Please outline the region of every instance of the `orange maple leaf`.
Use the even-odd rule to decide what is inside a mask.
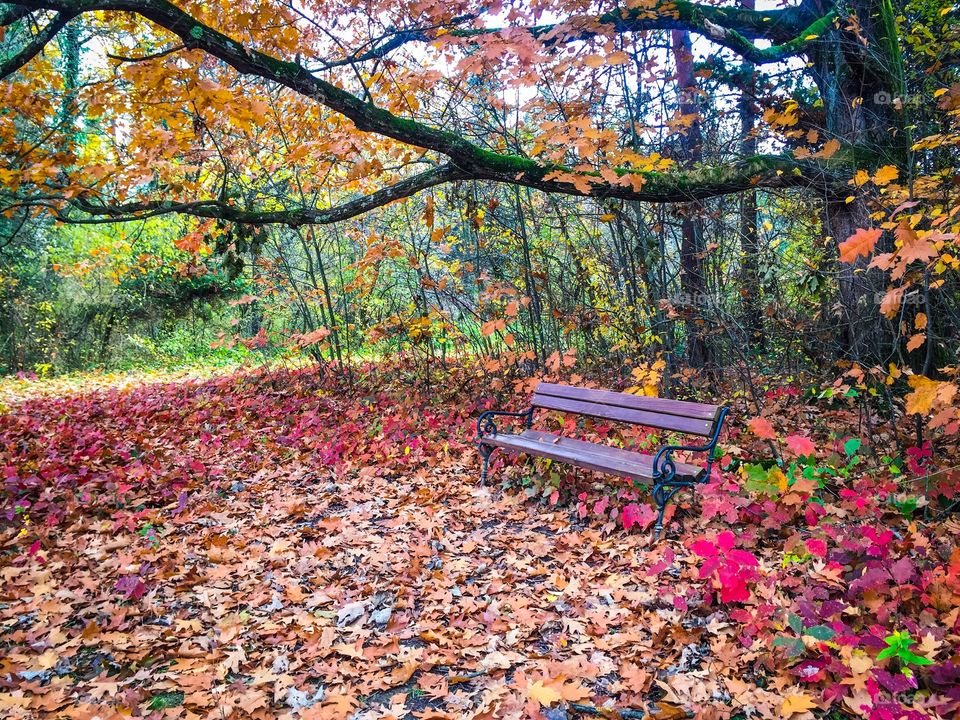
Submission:
[[[560,691],[549,685],[544,685],[543,680],[538,680],[532,685],[528,687],[527,692],[528,697],[538,702],[541,706],[546,707],[560,700],[563,696]]]
[[[853,263],[860,257],[869,255],[873,250],[882,233],[881,229],[868,229],[860,228],[846,240],[840,243],[838,247],[840,262]]]
[[[768,419],[762,416],[758,416],[748,421],[748,427],[751,432],[759,438],[772,440],[776,438],[776,433],[772,425]]]
[[[929,240],[922,238],[911,228],[907,225],[902,223],[895,231],[895,235],[901,246],[898,255],[903,262],[908,263],[915,261],[926,262],[938,256],[937,250]]]

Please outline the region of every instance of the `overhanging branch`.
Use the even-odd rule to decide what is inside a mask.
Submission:
[[[77,13],[60,12],[37,34],[31,38],[23,48],[9,58],[0,63],[0,80],[4,80],[29,62],[75,17]]]
[[[296,227],[311,224],[329,224],[349,219],[415,194],[427,188],[464,178],[463,174],[452,165],[446,165],[413,176],[375,192],[327,209],[301,208],[286,210],[259,210],[243,208],[224,200],[206,200],[190,202],[178,202],[161,200],[114,205],[104,205],[82,197],[71,202],[68,207],[82,212],[86,216],[78,217],[67,212],[57,213],[57,219],[70,224],[96,224],[140,220],[155,216],[174,213],[206,218],[222,219],[237,223],[257,225],[282,224]]]
[[[471,16],[442,27],[396,29],[384,37],[371,48],[323,65],[326,69],[384,58],[396,49],[413,42],[430,42],[442,37],[471,39],[525,30],[548,49],[572,42],[587,40],[612,34],[623,34],[654,30],[684,30],[698,33],[735,52],[754,64],[777,62],[800,53],[837,17],[832,10],[818,16],[805,4],[778,10],[760,11],[729,7],[717,7],[679,0],[660,0],[651,7],[620,8],[595,16],[578,16],[562,22],[529,27],[487,28],[464,28],[463,22],[473,20]],[[761,49],[750,40],[758,38],[770,40],[773,45]]]
[[[413,195],[428,188],[454,181],[479,180],[508,184],[519,184],[546,192],[596,198],[610,198],[661,203],[700,200],[755,188],[770,189],[829,185],[833,179],[816,165],[805,165],[783,156],[756,156],[736,163],[669,173],[620,171],[622,176],[633,175],[643,178],[642,186],[604,182],[597,175],[579,174],[588,185],[576,185],[550,176],[570,172],[564,168],[543,169],[540,179],[527,176],[521,181],[506,175],[468,171],[449,164],[418,174],[375,192],[330,208],[299,208],[287,210],[263,210],[241,207],[229,201],[211,199],[188,202],[160,200],[111,205],[94,201],[82,196],[67,203],[66,210],[55,211],[56,219],[71,224],[96,224],[135,221],[166,214],[179,214],[256,225],[284,224],[294,227],[315,224],[329,224],[349,219]],[[42,206],[54,208],[50,197],[43,197]]]

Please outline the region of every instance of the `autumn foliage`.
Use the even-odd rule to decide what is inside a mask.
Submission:
[[[960,497],[960,14],[944,0],[628,1],[543,0],[20,0],[0,4],[0,373],[0,717],[321,718],[797,718],[853,716],[882,720],[956,717],[960,712]],[[539,379],[731,406],[711,476],[668,506],[666,539],[653,543],[650,489],[543,461],[495,456],[491,487],[480,486],[474,419],[488,407],[522,408]],[[536,419],[552,431],[649,453],[682,437],[546,412]]]
[[[491,403],[519,403],[530,382],[520,377],[492,395],[482,369],[468,364],[451,370],[443,386],[412,385],[408,367],[358,367],[351,387],[328,368],[268,371],[80,387],[68,383],[7,385],[8,412],[0,418],[0,464],[4,479],[1,705],[5,717],[370,717],[553,717],[561,709],[612,707],[667,718],[690,712],[706,716],[802,717],[831,710],[874,718],[950,717],[958,708],[959,551],[956,520],[910,491],[899,471],[841,435],[856,414],[852,402],[804,400],[797,392],[771,393],[767,423],[734,423],[721,440],[723,458],[703,492],[679,498],[666,541],[651,544],[649,499],[608,478],[521,461],[498,469],[502,485],[479,487],[472,418]],[[755,463],[786,431],[783,466]],[[645,439],[589,423],[577,431],[640,443]],[[919,480],[932,487],[952,474],[927,464]],[[792,420],[812,411],[819,420],[799,428]]]

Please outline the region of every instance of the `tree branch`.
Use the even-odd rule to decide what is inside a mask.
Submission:
[[[481,172],[470,173],[450,164],[418,174],[375,192],[327,209],[303,208],[288,210],[260,210],[240,207],[226,200],[207,200],[184,202],[161,200],[115,205],[107,205],[92,201],[82,196],[71,201],[67,207],[83,212],[84,218],[60,211],[55,214],[58,220],[71,224],[96,224],[135,221],[166,214],[181,214],[254,225],[283,224],[295,227],[311,224],[331,224],[352,218],[438,185],[454,181],[481,180],[515,185],[520,184],[542,191],[583,197],[606,198],[653,202],[687,202],[762,187],[769,189],[829,184],[832,179],[818,166],[801,164],[790,158],[759,155],[734,164],[670,173],[642,172],[643,187],[599,181],[599,176],[587,176],[592,181],[588,189],[550,176],[564,173],[563,169],[554,169],[539,179],[529,178],[519,181],[512,177]],[[44,197],[42,205],[51,208],[51,197]],[[620,170],[621,176],[631,175],[630,171]]]
[[[524,29],[547,48],[590,39],[610,33],[622,34],[652,30],[684,30],[698,33],[727,48],[756,64],[776,62],[798,54],[835,19],[836,13],[832,10],[821,16],[813,12],[806,3],[780,10],[760,11],[702,5],[684,0],[660,0],[652,7],[620,8],[595,16],[580,16],[560,23],[540,25],[527,28],[462,28],[462,22],[475,19],[471,16],[442,27],[397,29],[371,49],[322,65],[325,69],[379,59],[410,42],[430,42],[444,36],[459,38],[477,38]],[[776,44],[766,48],[758,48],[750,39],[766,38]]]
[[[145,62],[155,60],[180,51],[186,48],[183,44],[179,44],[151,54],[137,57],[131,57],[107,53],[105,54],[109,59],[125,63],[134,63]]]
[[[0,80],[4,80],[32,60],[61,29],[75,17],[77,13],[65,12],[60,12],[35,36],[17,53],[0,63]]]
[[[14,4],[10,4],[0,12],[0,27],[8,27],[18,20],[22,19],[31,14],[34,10],[25,6]]]
[[[61,213],[56,216],[58,220],[72,224],[95,224],[141,220],[153,216],[175,213],[207,218],[225,219],[232,222],[255,225],[283,224],[295,227],[310,224],[329,224],[349,219],[415,194],[430,187],[464,178],[463,174],[452,165],[445,165],[418,174],[375,192],[327,209],[301,208],[290,210],[257,210],[241,208],[225,200],[206,200],[191,202],[177,202],[161,200],[117,205],[103,205],[80,197],[71,202],[70,206],[90,216],[80,218]]]
[[[810,12],[806,3],[782,10],[760,11],[702,5],[684,0],[660,0],[651,8],[619,8],[596,17],[575,18],[562,23],[537,26],[528,29],[532,36],[541,40],[546,47],[603,36],[612,31],[619,34],[656,30],[683,30],[697,33],[757,64],[777,62],[800,53],[837,15],[832,10],[822,17]],[[450,32],[451,36],[473,37],[504,32],[502,28]],[[750,38],[763,38],[778,43],[766,48],[758,48]]]

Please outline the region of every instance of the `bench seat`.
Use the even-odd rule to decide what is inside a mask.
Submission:
[[[518,434],[499,434],[483,438],[485,444],[521,453],[544,457],[596,471],[624,477],[645,484],[651,484],[656,480],[653,465],[653,455],[557,435],[537,430],[530,429]],[[706,473],[704,468],[676,461],[676,479],[696,482]]]
[[[654,534],[658,539],[662,530],[666,505],[677,492],[708,480],[717,442],[727,411],[723,406],[652,397],[560,384],[541,382],[536,387],[528,409],[520,412],[487,409],[477,420],[477,448],[483,460],[481,482],[486,483],[490,456],[496,449],[551,459],[587,469],[624,477],[637,484],[652,485],[652,497],[658,509]],[[706,439],[694,444],[665,444],[654,455],[563,436],[533,429],[534,412],[539,410],[653,428],[685,436],[699,436]],[[678,461],[671,456],[674,451],[706,453],[706,465],[700,466]],[[499,417],[524,421],[525,430],[518,433],[502,433],[495,422]]]

